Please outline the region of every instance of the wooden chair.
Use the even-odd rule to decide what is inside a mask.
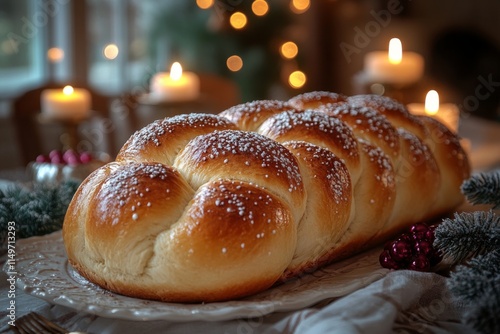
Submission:
[[[28,90],[13,100],[13,118],[16,129],[18,141],[21,151],[22,161],[25,165],[32,161],[34,161],[39,154],[46,154],[53,149],[64,149],[64,144],[61,140],[66,136],[68,136],[68,127],[64,124],[56,122],[40,122],[41,106],[40,98],[44,89],[62,89],[64,85],[57,83],[50,82],[41,86]],[[113,135],[106,127],[106,120],[108,120],[110,115],[109,98],[94,91],[90,88],[82,85],[69,83],[75,87],[84,88],[89,91],[92,99],[92,103],[91,108],[94,113],[92,117],[76,125],[76,133],[69,134],[71,136],[78,135],[79,144],[81,149],[99,151],[114,151]]]
[[[158,119],[175,115],[181,113],[188,113],[192,112],[216,114],[241,102],[240,92],[236,84],[232,81],[226,78],[211,74],[198,74],[200,79],[200,97],[197,101],[150,104],[140,102],[142,93],[138,95],[127,92],[116,98],[111,103],[111,118],[115,136],[116,149],[119,149],[132,134],[137,130]]]
[[[217,114],[234,105],[241,103],[241,95],[238,86],[232,80],[219,76],[207,73],[200,74],[200,93],[207,99],[207,103],[209,106],[208,112]]]

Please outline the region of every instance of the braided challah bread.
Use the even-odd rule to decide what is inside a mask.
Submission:
[[[179,302],[204,302],[228,300],[250,295],[339,259],[344,258],[381,242],[410,224],[446,213],[461,203],[460,185],[470,172],[467,158],[456,135],[432,118],[411,116],[403,105],[387,97],[364,95],[350,97],[329,92],[312,92],[296,96],[287,102],[263,100],[237,105],[217,115],[189,114],[158,120],[138,131],[125,143],[114,161],[97,170],[82,182],[68,209],[63,226],[63,235],[69,261],[83,276],[105,288],[128,296]]]

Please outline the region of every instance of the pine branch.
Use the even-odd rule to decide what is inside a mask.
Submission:
[[[479,211],[471,213],[455,213],[455,219],[444,219],[442,223],[435,229],[435,236],[434,247],[440,250],[446,262],[450,262],[451,266],[461,263],[472,257],[492,251],[500,247],[500,216],[496,216],[492,211],[486,212]]]
[[[474,258],[466,265],[457,266],[455,272],[451,273],[450,278],[447,283],[451,292],[455,297],[468,305],[468,310],[464,315],[464,323],[481,333],[487,334],[492,333],[500,333],[500,319],[498,316],[500,313],[500,291],[498,288],[500,285],[500,249],[496,249],[490,253]]]
[[[461,189],[463,193],[472,204],[490,204],[494,206],[493,209],[500,209],[500,170],[496,170],[488,173],[479,173],[473,176],[469,179],[463,182]]]
[[[455,214],[455,219],[446,219],[436,228],[434,246],[442,252],[446,262],[450,262],[452,266],[470,259],[467,265],[458,265],[451,274],[447,284],[452,294],[457,298],[468,305],[467,311],[464,315],[463,322],[481,333],[500,333],[500,292],[498,288],[500,284],[500,218],[491,211],[487,212],[477,211],[478,212]],[[472,204],[493,204],[493,209],[500,208],[500,170],[488,173],[479,173],[463,183],[461,189],[464,194]]]
[[[58,187],[45,185],[37,185],[31,190],[18,186],[8,189],[4,192],[0,191],[0,250],[5,245],[8,228],[8,222],[12,221],[16,223],[16,238],[25,238],[38,235],[43,235],[61,229],[67,208],[79,184],[73,181],[61,183]]]
[[[498,279],[491,282],[490,289],[478,303],[478,304],[468,310],[470,311],[465,312],[463,322],[467,325],[473,328],[480,333],[487,334],[500,333],[500,297],[498,291],[498,287],[500,284],[500,280]]]
[[[490,295],[492,287],[496,286],[500,286],[500,248],[489,253],[471,259],[467,265],[460,265],[456,267],[455,271],[450,274],[450,278],[447,283],[450,290],[455,296],[464,301],[475,303],[479,303],[483,299],[485,295]],[[500,301],[500,292],[493,293]],[[498,313],[500,314],[500,309]]]

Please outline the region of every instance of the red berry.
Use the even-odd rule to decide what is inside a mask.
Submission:
[[[408,268],[408,269],[413,270],[425,272],[430,270],[430,263],[426,256],[420,254],[413,258]]]
[[[410,227],[410,233],[403,233],[396,239],[385,244],[383,252],[379,255],[379,262],[383,267],[393,269],[407,269],[421,271],[428,271],[442,260],[442,256],[440,252],[434,248],[433,244],[434,240],[434,232],[436,225],[429,226],[424,223],[416,223]]]
[[[413,242],[412,241],[412,237],[408,234],[405,233],[403,234],[396,239],[398,241],[403,241],[409,243]]]
[[[80,164],[81,162],[78,156],[79,155],[70,155],[65,158],[65,162],[70,165],[73,166]]]
[[[434,231],[431,229],[430,229],[426,232],[425,233],[423,237],[426,241],[427,240],[432,243],[434,240]]]
[[[49,156],[51,159],[56,156],[61,157],[63,156],[62,152],[58,150],[52,150],[51,152],[50,150]]]
[[[410,259],[412,255],[412,248],[410,243],[402,240],[397,240],[395,241],[394,241],[390,250],[391,257],[396,261],[406,261]]]
[[[414,249],[417,254],[421,254],[425,256],[427,256],[432,253],[433,253],[433,248],[432,243],[424,239],[425,240],[416,241],[414,245]]]
[[[80,155],[80,159],[81,163],[85,164],[91,162],[93,158],[91,153],[87,152],[82,152]]]
[[[53,164],[64,164],[65,162],[63,158],[61,157],[63,156],[58,155],[54,155],[50,158],[50,162]]]
[[[426,233],[429,229],[427,225],[423,223],[417,223],[413,225],[412,225],[410,229],[410,233],[411,232],[414,239],[424,239],[424,237]]]
[[[76,155],[77,157],[77,153],[71,149],[69,149],[63,153],[63,158],[67,163],[68,161],[69,160],[73,160]]]
[[[41,163],[45,163],[50,162],[50,158],[44,155],[38,155],[36,158],[36,162]]]
[[[379,261],[382,267],[389,269],[399,269],[400,267],[398,263],[392,258],[389,251],[387,250],[386,250],[382,252],[379,257]]]
[[[80,163],[80,159],[78,153],[71,149],[68,150],[63,153],[63,158],[66,163],[70,165],[76,165]]]

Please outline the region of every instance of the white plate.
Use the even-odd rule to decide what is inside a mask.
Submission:
[[[277,311],[287,311],[301,309],[322,301],[343,296],[363,287],[385,276],[389,270],[381,268],[378,262],[379,249],[374,249],[352,258],[336,263],[305,276],[244,299],[223,302],[200,304],[188,304],[168,303],[127,297],[107,291],[88,281],[77,273],[68,263],[60,231],[45,236],[19,240],[16,245],[16,259],[17,283],[26,293],[53,303],[104,317],[131,320],[165,320],[177,322],[198,320],[211,321],[258,317]]]

